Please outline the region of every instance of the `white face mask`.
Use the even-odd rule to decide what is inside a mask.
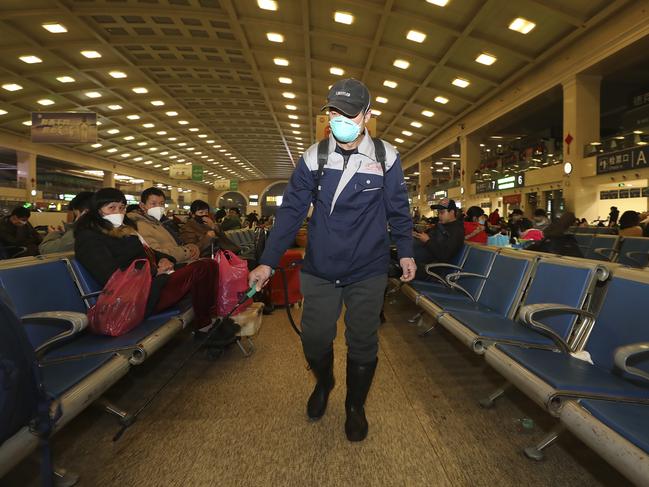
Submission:
[[[108,221],[116,228],[122,226],[124,219],[125,215],[120,213],[116,213],[118,214],[114,214],[104,215],[103,218]]]
[[[164,208],[162,207],[152,207],[154,208],[149,208],[147,211],[147,215],[148,215],[154,218],[159,221],[162,217],[164,213]]]

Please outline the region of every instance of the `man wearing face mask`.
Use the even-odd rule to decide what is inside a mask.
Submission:
[[[164,192],[158,188],[152,187],[143,191],[141,195],[141,201],[139,205],[139,211],[133,211],[128,213],[128,218],[135,223],[138,232],[144,239],[150,247],[158,251],[171,256],[175,259],[177,263],[186,263],[194,260],[198,258],[200,253],[198,246],[192,243],[184,244],[179,243],[164,225],[163,221],[165,209],[165,204],[166,198]]]
[[[34,256],[39,254],[38,248],[41,238],[29,222],[29,219],[31,214],[30,210],[21,206],[18,206],[12,210],[11,214],[0,221],[0,243],[5,247],[7,255],[11,258],[13,257]]]
[[[347,383],[345,432],[349,441],[363,441],[369,432],[364,407],[377,364],[378,338],[377,333],[390,260],[388,226],[397,249],[404,281],[412,280],[415,273],[412,245],[412,221],[410,217],[407,191],[397,150],[388,143],[372,139],[365,127],[371,116],[369,91],[363,83],[354,79],[337,81],[330,90],[324,108],[329,110],[331,134],[328,140],[312,146],[301,157],[285,192],[259,266],[250,273],[249,281],[261,289],[294,239],[312,203],[314,208],[308,227],[308,241],[301,279],[301,288],[304,299],[301,336],[304,353],[316,380],[316,386],[307,403],[307,417],[315,421],[324,415],[330,393],[334,386],[333,365],[333,341],[336,335],[336,324],[344,302],[347,347]]]

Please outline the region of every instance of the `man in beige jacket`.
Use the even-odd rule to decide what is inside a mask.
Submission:
[[[127,216],[136,224],[138,232],[150,247],[155,250],[169,255],[175,258],[177,263],[186,263],[199,258],[199,248],[193,244],[179,244],[174,237],[164,226],[161,222],[165,209],[165,194],[158,188],[152,187],[143,191],[141,195],[140,212],[130,212]]]

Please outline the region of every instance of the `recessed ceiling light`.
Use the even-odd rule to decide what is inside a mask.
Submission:
[[[26,126],[31,126],[32,124],[32,123],[29,119],[28,121],[24,121],[22,124]]]
[[[140,116],[136,114],[131,114],[133,115],[128,115],[126,118],[130,120],[139,120],[141,118]]]
[[[84,50],[80,52],[82,56],[83,56],[89,59],[95,59],[100,58],[103,56],[98,51],[90,50]]]
[[[76,81],[75,78],[68,76],[61,76],[56,78],[57,80],[58,81],[62,83],[71,83]]]
[[[527,34],[528,33],[535,28],[536,24],[521,17],[518,17],[511,22],[508,29],[516,31],[523,34]]]
[[[404,143],[404,140],[400,138],[396,138],[393,140],[397,143]]]
[[[426,34],[415,30],[410,30],[407,35],[407,39],[418,43],[423,43],[426,38]]]
[[[154,100],[150,102],[153,106],[164,106],[165,104],[165,102],[161,100]]]
[[[297,120],[300,118],[296,115],[290,114],[289,116],[288,114],[288,118],[292,120]]]
[[[284,37],[281,33],[268,32],[266,35],[267,39],[272,42],[279,43],[285,42],[284,41]]]
[[[398,83],[390,80],[385,80],[382,85],[393,89],[397,87],[398,85]]]
[[[47,106],[52,105],[55,103],[53,100],[49,99],[42,99],[37,101],[37,103],[43,106]]]
[[[300,131],[298,130],[292,130],[292,133],[295,134],[299,135],[300,133]]]
[[[276,11],[278,10],[278,6],[276,1],[274,0],[257,0],[257,5],[258,3],[259,8],[266,10]]]
[[[453,85],[461,88],[465,88],[470,85],[470,82],[468,80],[461,78],[455,78],[452,82]]]
[[[140,141],[142,142],[137,143],[138,146],[143,147],[148,145],[148,142],[144,141]]]
[[[376,116],[380,116],[382,113],[381,111],[376,109],[372,109],[371,112],[372,114]]]
[[[116,79],[120,79],[127,78],[127,74],[121,71],[112,71],[108,74],[112,77]]]
[[[42,63],[42,59],[34,55],[25,55],[18,58],[23,62],[29,64],[33,64]]]
[[[292,110],[297,110],[297,106],[293,105],[285,105],[286,109],[290,110],[294,111]]]
[[[118,149],[116,148],[111,148],[107,150],[108,153],[112,153],[117,152]]]
[[[411,64],[407,61],[402,59],[395,59],[393,63],[394,66],[400,69],[407,69],[410,65]]]
[[[429,110],[424,110],[420,113],[423,115],[429,118],[434,116],[434,112],[433,112]]]
[[[293,82],[291,78],[285,77],[279,77],[278,80],[280,83],[285,84],[292,84]]]
[[[201,138],[205,138],[208,136],[205,134],[199,134],[198,137]]]
[[[123,107],[121,105],[115,104],[111,104],[113,105],[108,105],[108,107],[109,109],[114,111],[121,110]]]
[[[197,132],[201,129],[194,127],[187,129],[191,132]]]
[[[343,24],[350,25],[354,22],[354,17],[351,13],[347,12],[340,11],[336,11],[334,14],[334,18],[335,22],[341,23]]]
[[[148,160],[143,163],[146,165],[151,165],[153,162],[154,161]]]
[[[97,92],[86,92],[85,95],[86,97],[91,98],[99,98],[102,96],[101,93]]]
[[[285,92],[281,94],[283,95],[282,96],[289,99],[293,99],[297,97],[296,96],[294,93],[290,92]]]
[[[127,136],[126,136],[122,139],[128,141],[129,141],[134,139],[135,137],[131,135]]]
[[[131,154],[129,153],[123,153],[119,155],[122,156],[120,157],[127,158],[131,156]]]
[[[57,23],[46,23],[41,25],[43,28],[51,33],[57,34],[60,33],[67,33],[68,31],[66,27],[61,24]]]
[[[408,136],[412,136],[413,134],[412,132],[407,130],[403,130],[401,133],[404,135]]]
[[[91,148],[92,147],[95,148],[99,148],[103,146],[101,145],[103,144],[98,143],[92,144]]]
[[[438,6],[443,7],[447,5],[449,0],[426,0],[427,2]]]
[[[274,58],[273,60],[274,64],[278,65],[279,66],[287,66],[289,65],[289,61],[287,59],[283,58]]]
[[[156,164],[152,167],[157,168],[158,168],[162,166],[161,164]]]
[[[107,133],[113,135],[118,133],[121,131],[118,129],[111,129],[107,131]]]
[[[290,126],[294,128],[299,128],[300,126],[300,124],[295,123],[291,123]]]
[[[489,66],[495,63],[497,59],[496,57],[486,53],[482,53],[474,60],[477,62],[481,64]]]
[[[8,113],[6,110],[0,109],[0,116],[5,115]]]
[[[167,131],[159,131],[155,133],[158,135],[167,135]]]
[[[410,125],[416,128],[421,128],[423,126],[422,123],[421,123],[417,121],[414,121],[410,123]]]
[[[333,66],[329,70],[330,73],[337,76],[341,76],[344,75],[344,70],[341,68]]]
[[[384,104],[388,102],[388,99],[384,97],[380,96],[379,96],[374,99],[379,103],[380,103]]]
[[[180,120],[179,119],[178,124],[182,125],[186,125],[190,123],[189,122],[185,120]]]
[[[132,89],[133,92],[139,94],[144,94],[148,93],[148,89],[144,87],[136,87]]]
[[[442,96],[438,96],[434,98],[434,101],[441,104],[446,104],[450,101],[448,99]]]
[[[174,111],[169,111],[165,112],[167,116],[172,117],[174,117],[178,115],[178,112]]]
[[[148,129],[150,128],[154,128],[155,126],[155,124],[151,123],[146,123],[142,125],[143,127]]]

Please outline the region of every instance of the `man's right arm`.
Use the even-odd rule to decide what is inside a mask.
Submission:
[[[297,232],[305,218],[312,200],[315,183],[313,175],[306,164],[303,157],[301,157],[284,193],[282,204],[278,210],[276,216],[275,223],[267,241],[265,249],[259,263],[274,268],[278,265],[283,254],[290,246],[294,240]]]

